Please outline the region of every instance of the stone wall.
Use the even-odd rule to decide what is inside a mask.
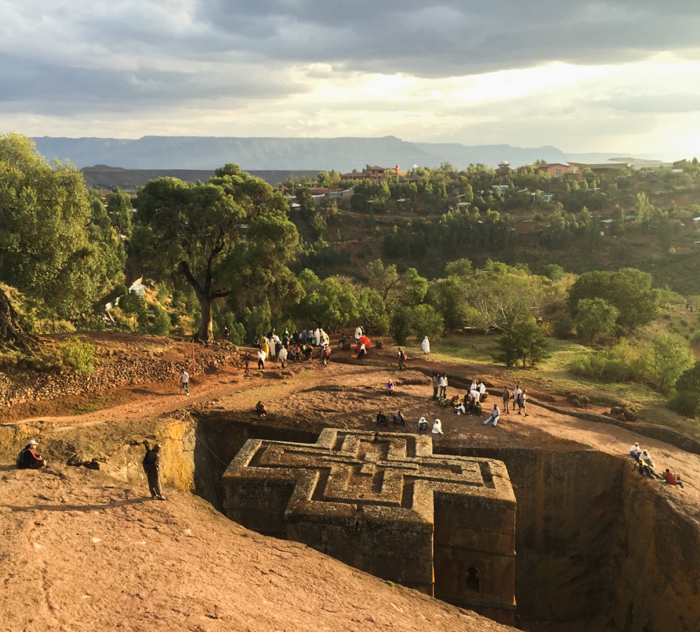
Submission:
[[[72,371],[68,372],[25,370],[15,368],[0,372],[0,406],[7,407],[28,401],[43,401],[104,391],[123,386],[176,380],[183,365],[182,361],[143,357],[144,358],[127,358],[111,360],[103,366],[98,366],[94,374],[86,375]],[[197,373],[220,368],[235,354],[235,346],[198,356],[195,364]],[[191,363],[186,367],[190,370]]]

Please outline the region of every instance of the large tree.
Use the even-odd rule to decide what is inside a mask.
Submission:
[[[284,196],[262,180],[240,170],[237,165],[228,165],[215,171],[215,177],[205,183],[189,184],[173,178],[162,178],[150,182],[139,191],[137,222],[133,243],[143,263],[163,280],[178,274],[191,285],[197,297],[201,311],[201,323],[196,337],[205,342],[212,337],[212,304],[218,299],[225,298],[240,307],[247,303],[254,304],[267,298],[279,300],[298,296],[298,285],[286,266],[298,252],[298,236],[295,226],[287,218],[288,202]]]
[[[629,334],[652,321],[658,315],[659,303],[659,291],[652,288],[652,275],[633,268],[624,268],[618,271],[595,271],[582,274],[571,288],[568,301],[572,317],[576,319],[580,310],[580,302],[584,299],[601,298],[618,310],[616,324],[617,334]]]
[[[19,134],[0,135],[0,273],[2,280],[27,296],[40,301],[53,315],[74,320],[91,308],[103,278],[102,262],[85,229],[91,218],[91,209],[82,174],[71,165],[59,163],[49,164],[36,150],[32,141]],[[0,340],[25,349],[37,346],[36,340],[22,330],[17,315],[6,294],[0,288]]]

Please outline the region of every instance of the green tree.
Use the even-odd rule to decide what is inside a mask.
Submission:
[[[369,286],[378,291],[385,304],[391,303],[398,296],[401,280],[395,264],[385,266],[381,259],[377,259],[368,263],[367,268]]]
[[[682,374],[693,366],[694,356],[686,341],[681,335],[666,331],[661,331],[649,336],[646,342],[650,351],[648,360],[653,379],[661,390],[666,393],[670,392]]]
[[[310,322],[330,333],[346,325],[357,318],[357,301],[354,288],[350,282],[330,277],[322,280],[311,270],[305,269],[299,276],[299,280],[304,290],[304,297],[299,301],[296,311],[296,316],[306,322]]]
[[[416,306],[423,302],[428,290],[428,283],[427,279],[419,275],[417,270],[414,268],[408,268],[404,275],[405,290],[404,293],[404,301],[409,305]]]
[[[82,175],[72,165],[56,162],[51,165],[37,152],[32,141],[20,135],[10,134],[0,137],[0,279],[26,295],[39,300],[58,317],[73,320],[92,308],[104,276],[103,264],[94,242],[90,241],[85,226],[89,224],[92,212]],[[0,340],[25,348],[36,347],[38,342],[21,329],[16,312],[4,292],[0,291]]]
[[[676,395],[672,398],[671,403],[673,408],[682,414],[693,417],[700,413],[700,361],[697,361],[692,368],[687,369],[681,374],[676,383]]]
[[[299,296],[298,283],[286,266],[298,252],[298,235],[295,227],[287,218],[287,199],[263,180],[242,171],[237,165],[225,165],[208,182],[191,185],[173,178],[161,178],[150,182],[139,191],[138,227],[134,232],[134,246],[143,261],[162,279],[181,275],[194,290],[200,307],[201,319],[196,338],[206,341],[212,337],[212,304],[218,299],[227,297],[241,307],[249,303],[256,304],[272,298],[278,301],[293,300]]]
[[[549,343],[540,327],[535,323],[534,319],[520,321],[508,326],[504,329],[497,342],[500,352],[495,357],[496,361],[501,362],[513,368],[519,361],[524,369],[527,365],[534,366],[551,356],[548,351]]]
[[[601,298],[617,309],[619,313],[616,323],[616,334],[629,334],[652,321],[658,315],[659,301],[659,292],[651,287],[652,275],[633,268],[625,268],[618,271],[595,271],[582,274],[570,289],[568,301],[570,313],[575,320],[579,312],[579,302],[583,299]]]
[[[592,343],[599,337],[611,334],[614,330],[619,314],[619,310],[603,299],[599,298],[592,299],[583,299],[578,302],[578,313],[574,322],[578,336],[584,343]]]
[[[132,228],[132,223],[133,207],[130,196],[116,187],[107,195],[106,202],[106,209],[112,224],[119,233],[127,237],[131,236]]]

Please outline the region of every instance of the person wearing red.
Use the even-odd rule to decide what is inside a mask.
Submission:
[[[678,479],[671,473],[669,469],[666,469],[665,474],[664,472],[663,477],[667,484],[672,485],[677,485],[683,488],[684,486],[682,482]]]
[[[38,444],[36,440],[32,439],[19,454],[16,460],[17,469],[41,469],[46,466],[46,461],[41,456],[37,455],[35,451]]]

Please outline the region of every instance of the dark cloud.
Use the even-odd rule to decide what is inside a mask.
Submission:
[[[208,0],[200,3],[196,16],[218,34],[217,42],[280,61],[329,62],[348,69],[411,73],[426,76],[447,76],[526,66],[554,60],[578,63],[611,63],[641,59],[659,51],[697,47],[700,16],[696,2],[681,0],[665,3],[654,0],[583,0],[572,3],[550,0],[501,0],[497,2],[466,0],[438,0],[433,3],[387,0],[380,2],[365,0],[341,3],[320,3],[309,0],[265,0],[254,2],[246,0]]]
[[[85,68],[45,63],[36,63],[0,54],[0,84],[3,88],[0,97],[0,110],[54,115],[69,114],[76,111],[127,111],[152,110],[159,107],[171,107],[174,103],[191,104],[221,100],[234,104],[237,100],[277,98],[307,89],[281,77],[262,71],[252,72],[250,68],[186,72],[182,71],[164,71],[147,68],[124,70],[109,68]]]

